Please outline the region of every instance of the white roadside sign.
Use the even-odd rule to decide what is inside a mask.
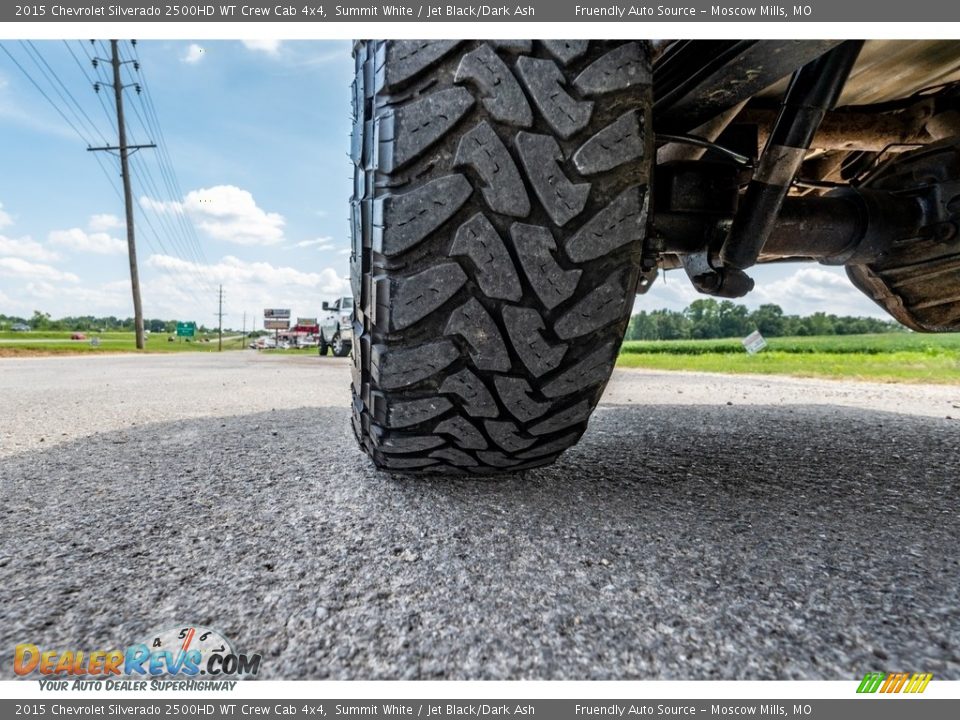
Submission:
[[[753,355],[767,347],[767,343],[759,331],[754,331],[741,341],[747,353]]]

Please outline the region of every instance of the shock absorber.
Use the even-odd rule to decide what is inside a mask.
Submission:
[[[788,87],[781,109],[735,217],[729,234],[721,249],[720,259],[731,277],[741,275],[743,270],[755,264],[776,222],[785,198],[825,113],[834,107],[863,45],[863,41],[846,41],[795,72]]]

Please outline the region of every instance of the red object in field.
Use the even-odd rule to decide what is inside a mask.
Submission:
[[[84,340],[86,339],[86,335],[80,332],[76,332],[71,334],[71,340]]]

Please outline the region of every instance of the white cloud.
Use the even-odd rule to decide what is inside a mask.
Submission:
[[[28,237],[16,238],[10,238],[0,235],[0,256],[12,256],[39,261],[54,261],[59,259],[59,254],[47,248],[40,243],[35,241]]]
[[[163,202],[144,196],[140,198],[140,207],[162,213],[187,213],[198,226],[214,239],[247,246],[261,245],[266,246],[283,242],[283,227],[286,221],[280,213],[267,212],[259,207],[250,192],[231,185],[220,185],[213,187],[190,191],[181,202]]]
[[[253,322],[252,313],[258,317],[264,307],[290,307],[295,316],[317,316],[322,300],[330,300],[349,292],[349,281],[341,273],[330,267],[314,272],[305,272],[292,267],[274,265],[268,262],[243,260],[229,255],[212,264],[200,264],[167,255],[153,254],[145,263],[147,269],[153,271],[143,283],[145,307],[149,307],[151,316],[191,318],[206,322],[207,308],[197,306],[197,297],[209,299],[211,313],[216,309],[216,296],[209,291],[210,286],[223,285],[226,299],[225,310],[228,314],[224,324],[240,327],[242,315],[246,310],[248,326]]]
[[[72,228],[67,230],[51,231],[48,237],[50,242],[76,251],[107,255],[124,253],[128,250],[126,243],[103,232],[95,233],[88,233],[78,228]]]
[[[3,210],[3,205],[4,204],[0,203],[0,228],[9,226],[13,224],[13,220],[10,215]]]
[[[208,284],[220,284],[237,286],[244,285],[267,287],[289,287],[314,291],[322,295],[337,295],[349,288],[349,282],[330,267],[317,272],[305,272],[291,267],[275,266],[270,263],[261,261],[245,261],[233,256],[225,256],[217,264],[204,265],[167,255],[153,254],[147,261],[149,265],[174,271],[182,277],[196,276],[206,278]]]
[[[181,59],[182,62],[190,64],[195,64],[201,61],[204,57],[205,51],[202,47],[192,42],[187,48],[185,55]]]
[[[808,315],[818,311],[829,314],[862,316],[887,317],[886,313],[851,283],[841,268],[830,269],[814,266],[801,268],[787,277],[767,283],[759,283],[750,296],[753,306],[765,303],[775,303],[781,306],[786,314]]]
[[[35,309],[50,313],[54,318],[74,315],[89,314],[97,316],[110,315],[125,317],[132,316],[132,302],[130,296],[129,281],[109,283],[96,287],[69,284],[62,281],[45,279],[30,281],[16,287],[14,292],[7,296],[0,292],[0,307],[9,314],[17,314],[28,318]]]
[[[177,201],[162,201],[151,198],[147,196],[141,196],[139,199],[140,206],[144,209],[159,213],[181,214],[185,211],[182,203]]]
[[[787,314],[804,316],[819,312],[830,314],[887,318],[885,312],[851,284],[842,268],[813,265],[795,268],[792,272],[785,265],[769,265],[752,268],[750,273],[756,280],[755,289],[746,296],[732,301],[755,310],[760,304],[775,303]],[[661,274],[647,294],[637,296],[634,306],[634,312],[664,308],[678,311],[682,310],[695,300],[710,297],[699,293],[694,289],[683,270],[672,270]]]
[[[243,45],[249,50],[263,52],[270,55],[277,55],[280,49],[281,41],[277,39],[252,39],[248,40],[242,40]]]
[[[662,271],[651,287],[647,294],[637,295],[634,304],[634,313],[644,310],[648,311],[663,308],[676,311],[681,311],[693,301],[706,296],[700,294],[693,288],[684,270],[676,270]]]
[[[59,281],[78,282],[79,278],[74,274],[61,271],[49,265],[29,262],[20,258],[8,257],[0,259],[0,274],[22,280],[36,280]]]
[[[75,286],[65,286],[44,281],[29,282],[24,288],[24,294],[36,300],[44,301],[45,306],[63,309],[51,313],[55,318],[65,315],[88,314],[97,314],[132,315],[132,302],[130,296],[130,284],[128,280],[111,282],[97,287]]]
[[[347,255],[351,254],[352,250],[350,247],[346,247],[348,248],[343,248],[338,251],[338,254],[343,255]]]
[[[319,251],[333,249],[335,246],[332,237],[324,236],[315,239],[300,241],[295,244],[296,247],[301,248],[315,247],[315,249]]]
[[[116,229],[123,228],[125,224],[123,220],[116,216],[111,214],[95,214],[90,217],[88,224],[88,229],[95,232],[101,232]]]
[[[37,309],[49,313],[55,318],[88,314],[96,316],[114,315],[121,317],[133,316],[129,281],[109,283],[98,286],[74,285],[55,280],[44,280],[33,280],[16,287],[15,292],[5,297],[0,291],[0,307],[7,313],[28,317]]]

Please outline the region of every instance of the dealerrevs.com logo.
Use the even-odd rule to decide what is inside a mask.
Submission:
[[[15,647],[13,669],[17,675],[23,677],[36,673],[46,677],[62,677],[74,679],[118,676],[155,678],[162,677],[198,677],[239,679],[256,675],[259,671],[261,654],[238,654],[224,635],[216,630],[199,626],[184,625],[163,630],[152,634],[142,642],[132,644],[123,650],[105,650],[51,649],[28,643],[19,644]]]

